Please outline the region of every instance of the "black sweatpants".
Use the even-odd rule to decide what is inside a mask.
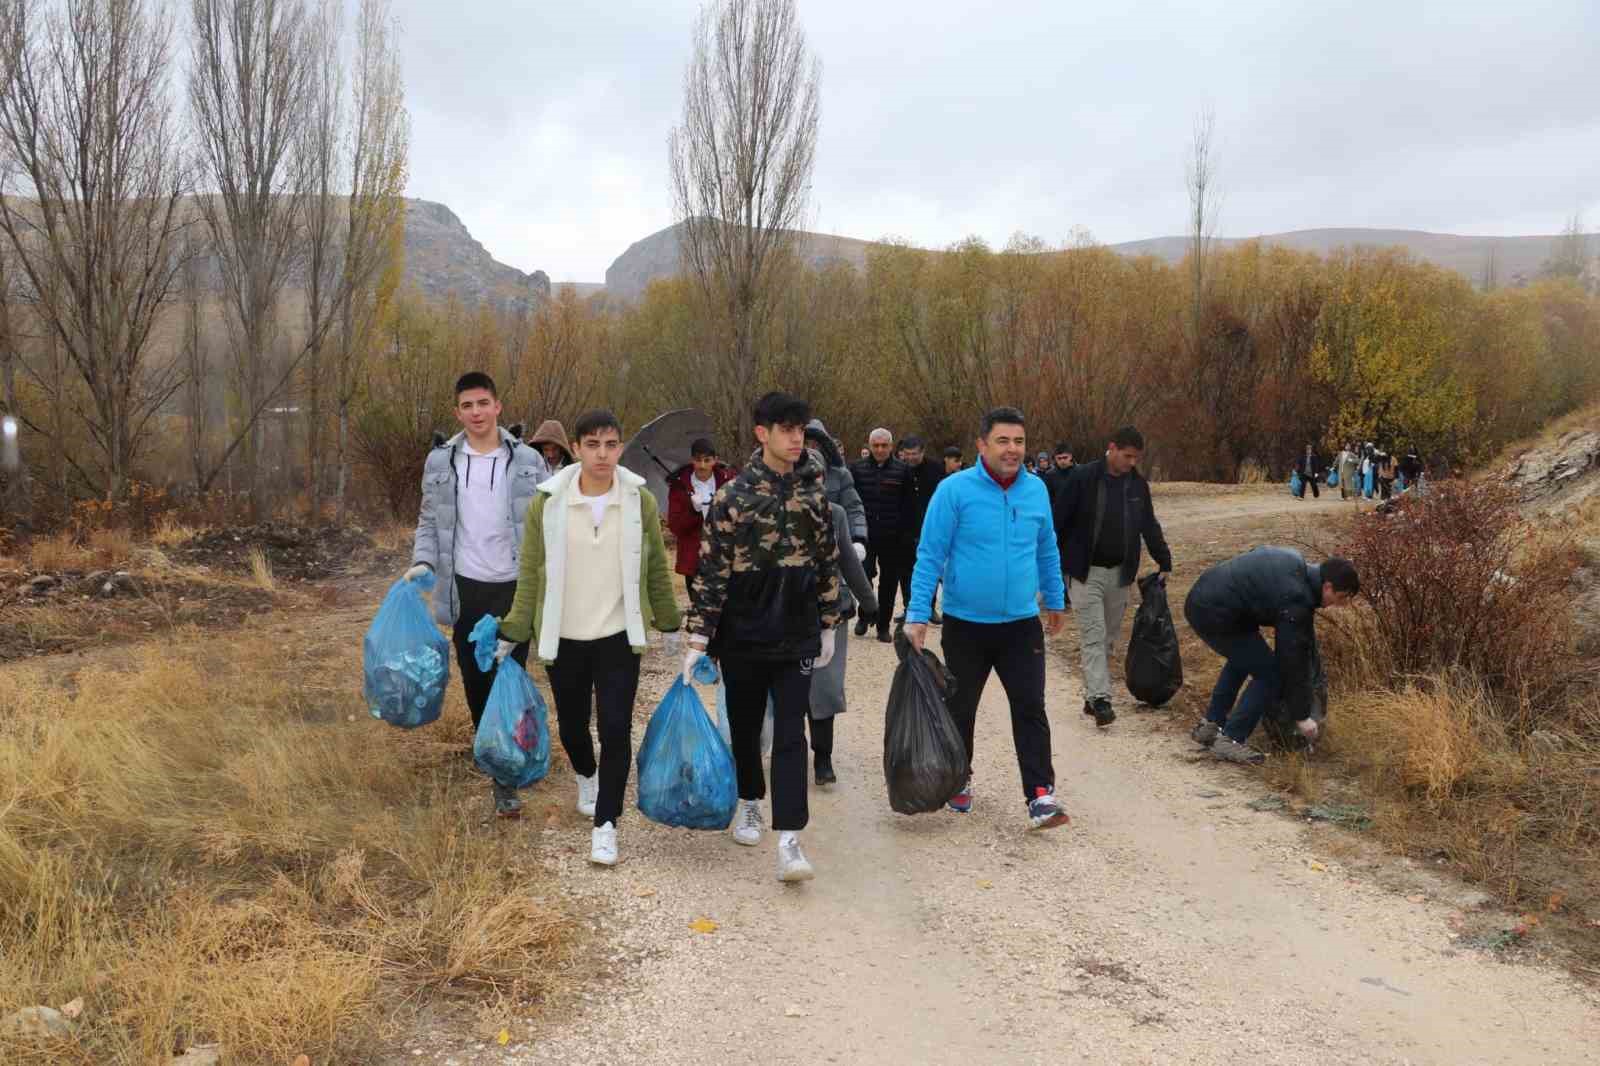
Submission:
[[[509,612],[515,595],[516,582],[484,582],[457,575],[455,579],[460,609],[452,634],[458,667],[474,730],[478,727],[492,686],[496,663],[486,673],[478,669],[469,639],[470,632],[485,614],[502,618]],[[526,668],[530,644],[522,642],[510,654],[519,664]]]
[[[956,678],[956,691],[947,706],[966,744],[970,774],[977,708],[990,673],[997,673],[1010,703],[1013,737],[1025,798],[1031,802],[1038,788],[1054,788],[1050,726],[1045,711],[1045,660],[1042,622],[1036,617],[998,624],[973,623],[945,614],[942,640],[946,664]]]
[[[774,662],[725,656],[719,661],[727,693],[729,728],[738,781],[738,792],[740,800],[760,800],[767,795],[762,763],[761,736],[768,694],[772,696],[774,711],[772,747],[772,828],[797,832],[808,825],[806,722],[810,703],[810,667],[798,661]]]
[[[874,549],[879,572],[877,630],[881,636],[889,633],[895,612],[896,596],[904,589],[908,590],[913,560],[909,558],[904,546],[897,543],[889,546],[880,546]]]
[[[816,757],[831,759],[834,742],[834,723],[837,715],[820,719],[810,716],[808,711],[811,746],[812,751]]]
[[[599,786],[594,821],[596,828],[610,821],[614,826],[620,818],[633,753],[631,743],[632,714],[640,673],[641,657],[633,652],[625,632],[593,641],[560,640],[556,660],[546,667],[557,711],[559,737],[576,774],[587,777],[599,772]],[[595,719],[600,743],[598,767],[590,727],[591,716]]]

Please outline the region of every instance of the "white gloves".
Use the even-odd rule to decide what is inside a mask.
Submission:
[[[1312,718],[1308,718],[1296,722],[1296,727],[1300,734],[1309,742],[1314,742],[1318,737],[1320,732],[1317,722]]]
[[[494,655],[494,659],[497,664],[501,663],[511,652],[516,646],[513,642],[498,638]]]
[[[431,572],[431,567],[426,564],[419,563],[412,566],[403,573],[403,580],[410,582],[414,581],[426,573]]]
[[[706,655],[704,649],[691,642],[684,656],[682,677],[686,685],[693,685],[693,669],[696,663]]]
[[[852,543],[852,547],[857,557],[858,561],[864,561],[867,553],[866,545],[858,541]]]
[[[681,631],[674,631],[664,634],[664,649],[667,655],[674,656],[678,654],[682,645],[682,636]]]
[[[835,653],[835,633],[833,628],[822,630],[821,637],[821,648],[820,652],[813,661],[813,670],[819,670],[825,668],[831,661]]]

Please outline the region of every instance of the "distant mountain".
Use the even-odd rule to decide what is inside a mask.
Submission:
[[[446,205],[428,201],[407,199],[404,246],[404,277],[429,296],[441,298],[453,295],[467,305],[488,304],[501,311],[533,310],[551,296],[550,278],[541,269],[529,274],[495,260]]]
[[[1407,230],[1352,228],[1323,228],[1264,235],[1256,238],[1216,238],[1216,247],[1231,247],[1253,239],[1295,250],[1326,255],[1343,246],[1401,246],[1419,259],[1459,273],[1476,283],[1480,281],[1492,253],[1500,284],[1512,284],[1520,277],[1531,279],[1554,252],[1559,236],[1490,237],[1444,234]],[[634,242],[606,271],[606,292],[625,300],[636,300],[652,280],[675,275],[681,268],[677,225]],[[839,259],[862,268],[873,242],[838,236],[804,233],[804,257],[814,265]],[[1111,249],[1127,256],[1151,255],[1176,263],[1188,252],[1188,237],[1168,236],[1110,245]]]

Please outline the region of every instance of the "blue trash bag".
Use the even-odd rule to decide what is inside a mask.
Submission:
[[[402,728],[418,728],[439,718],[448,684],[450,644],[434,623],[421,593],[433,587],[434,575],[428,571],[413,581],[400,580],[391,586],[363,640],[364,695],[372,716]]]
[[[1329,488],[1335,488],[1339,486],[1339,476],[1337,470],[1331,470],[1328,474],[1326,483]]]
[[[1297,497],[1302,496],[1304,491],[1303,483],[1300,475],[1296,472],[1291,475],[1289,483],[1289,490],[1291,494]]]
[[[720,684],[720,672],[715,661],[708,656],[703,656],[697,660],[691,672],[692,680],[697,683],[708,685]]]
[[[479,671],[486,673],[491,670],[494,660],[494,655],[499,637],[499,620],[491,614],[484,614],[474,626],[469,635],[469,644],[474,648],[474,660]]]
[[[547,722],[547,705],[523,667],[508,655],[497,667],[493,684],[474,739],[473,754],[476,765],[503,787],[524,788],[544,778],[550,769],[550,737]]]
[[[1375,481],[1375,473],[1373,469],[1369,468],[1364,478],[1363,495],[1369,499],[1373,497],[1376,488]]]
[[[651,716],[637,757],[638,779],[638,808],[647,818],[665,825],[707,830],[725,829],[732,820],[737,800],[737,780],[731,751],[716,731],[697,693],[679,677]]]

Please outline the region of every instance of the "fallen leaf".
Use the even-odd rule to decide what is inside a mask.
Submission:
[[[984,879],[977,881],[977,886],[981,889],[989,889],[993,888],[993,881]]]
[[[497,1043],[501,1046],[505,1046],[509,1044],[511,1037],[508,1029],[502,1029],[496,1037]]]
[[[784,1011],[784,1017],[797,1018],[809,1016],[809,1012],[795,1006],[787,1006]]]
[[[640,898],[647,898],[656,895],[656,889],[652,887],[642,887],[635,890],[635,895]]]
[[[84,1009],[84,1001],[82,997],[78,997],[58,1008],[61,1015],[70,1021],[75,1021],[80,1017]]]
[[[689,928],[696,932],[708,934],[717,930],[720,925],[716,921],[706,917],[698,917],[689,923]]]
[[[1423,903],[1427,897],[1421,894],[1414,894],[1407,897],[1408,901],[1412,903]]]
[[[1318,861],[1313,860],[1309,862],[1309,868],[1314,871],[1319,872],[1326,872],[1328,869],[1326,865]]]
[[[1547,911],[1553,913],[1559,910],[1562,906],[1566,897],[1566,893],[1561,891],[1557,891],[1550,896],[1547,902]]]
[[[294,1059],[291,1066],[311,1066],[311,1060],[309,1056],[305,1054],[301,1054]]]

